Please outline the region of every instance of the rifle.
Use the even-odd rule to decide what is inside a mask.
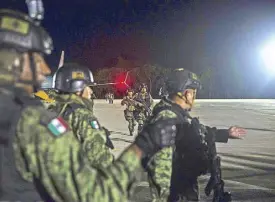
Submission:
[[[152,113],[152,111],[145,101],[146,100],[144,100],[140,98],[135,98],[135,101],[142,104],[146,112],[147,116],[150,116]]]
[[[228,202],[232,201],[231,193],[229,192],[225,192],[224,189],[224,182],[222,179],[221,163],[221,159],[217,154],[215,140],[215,136],[216,136],[215,132],[216,128],[205,127],[206,131],[206,140],[208,147],[209,167],[210,175],[211,175],[209,180],[205,188],[205,193],[208,197],[212,191],[212,189],[214,193],[213,196],[213,202]]]
[[[104,127],[101,128],[105,131],[106,137],[106,143],[105,143],[107,147],[111,148],[113,151],[114,147],[112,140],[110,139],[110,135],[111,135],[110,131]]]

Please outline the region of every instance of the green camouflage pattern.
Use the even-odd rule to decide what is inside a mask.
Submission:
[[[76,104],[83,105],[83,108],[79,108],[72,112],[68,117],[64,117],[69,124],[75,136],[81,144],[82,148],[84,152],[87,156],[91,165],[96,166],[106,166],[112,163],[114,159],[114,157],[111,152],[109,147],[106,146],[106,132],[101,127],[97,128],[92,128],[94,127],[90,124],[94,121],[99,122],[93,114],[93,105],[90,104],[92,100],[85,99],[73,94],[67,95],[61,94],[55,97],[56,102],[55,106],[51,106],[48,110],[57,112],[61,117],[64,112],[68,109],[69,105],[74,103]]]
[[[166,202],[168,198],[170,191],[170,185],[172,173],[172,164],[174,148],[173,147],[169,147],[163,149],[154,155],[154,156],[150,162],[147,170],[148,172],[148,179],[153,202]],[[177,117],[177,115],[173,112],[169,110],[163,110],[151,118],[150,122],[153,123],[160,119],[164,120]],[[154,107],[154,111],[155,110],[160,107],[162,107],[166,105],[170,105],[169,103],[164,100],[162,100]]]
[[[57,94],[56,90],[52,89],[47,89],[45,90],[44,90],[48,95],[51,99],[55,100],[56,96],[58,96],[58,92]]]
[[[137,106],[142,104],[137,102],[132,98],[134,97],[126,96],[122,99],[121,104],[122,105],[126,105],[126,109],[124,111],[124,115],[125,119],[128,123],[128,128],[131,136],[133,134],[136,123],[135,122],[134,112]]]
[[[94,168],[87,164],[85,164],[86,160],[82,154],[82,147],[76,137],[71,131],[67,131],[57,137],[53,135],[46,126],[52,119],[52,112],[46,111],[43,106],[34,106],[25,108],[22,112],[21,117],[18,123],[13,145],[17,168],[22,177],[26,180],[31,181],[35,178],[37,183],[44,186],[39,186],[41,193],[46,192],[57,202],[85,202],[89,201],[102,202],[124,202],[128,201],[129,187],[135,180],[135,173],[141,168],[140,161],[133,150],[126,150],[113,164],[106,168]]]

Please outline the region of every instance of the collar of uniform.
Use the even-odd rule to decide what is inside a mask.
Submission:
[[[75,103],[85,105],[85,104],[80,96],[78,96],[74,94],[59,94],[56,99],[59,101],[57,102],[71,103]]]
[[[184,109],[183,109],[177,104],[172,100],[167,97],[165,97],[161,100],[163,100],[163,102],[167,104],[176,108],[183,113],[189,118],[191,118],[191,117],[188,110]]]
[[[60,103],[74,103],[82,105],[86,107],[87,109],[92,110],[92,103],[91,103],[92,101],[81,97],[74,94],[60,94],[56,97],[56,101]]]

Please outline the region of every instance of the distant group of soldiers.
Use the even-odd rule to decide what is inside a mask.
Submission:
[[[105,98],[106,100],[109,104],[113,104],[114,96],[114,94],[110,92],[109,92],[105,94]]]
[[[176,69],[171,72],[167,81],[167,95],[152,109],[153,101],[146,85],[142,84],[137,95],[130,88],[121,104],[126,106],[125,117],[129,124],[129,131],[132,136],[136,120],[139,124],[138,133],[131,145],[115,160],[111,151],[114,147],[110,138],[110,131],[100,124],[93,112],[93,91],[91,87],[95,85],[92,72],[86,67],[73,63],[62,64],[55,72],[49,89],[44,91],[38,91],[46,77],[51,71],[44,58],[44,54],[51,54],[53,47],[53,42],[47,32],[39,25],[40,15],[27,15],[18,11],[6,10],[0,10],[0,135],[0,201],[19,201],[26,202],[33,201],[80,202],[84,201],[107,202],[127,202],[133,191],[137,181],[136,172],[143,168],[147,173],[152,195],[152,200],[158,202],[167,201],[172,202],[184,200],[191,201],[198,201],[199,197],[197,177],[214,169],[211,173],[210,184],[210,191],[214,189],[214,196],[219,199],[214,201],[225,202],[220,170],[215,167],[215,144],[206,138],[210,133],[216,142],[227,142],[229,138],[241,139],[245,133],[244,129],[233,126],[228,129],[217,129],[200,124],[197,119],[190,116],[189,111],[193,108],[197,91],[201,86],[200,82],[195,74],[185,69]],[[30,3],[42,3],[34,0]],[[45,100],[37,99],[44,96]]]
[[[121,106],[126,105],[126,109],[124,111],[124,116],[126,120],[128,123],[128,128],[131,136],[133,135],[136,123],[135,122],[139,123],[138,124],[138,132],[140,132],[143,126],[146,119],[150,116],[151,116],[152,111],[153,101],[152,97],[148,92],[148,88],[146,84],[141,84],[139,88],[139,90],[135,95],[133,90],[128,88],[127,92],[127,96],[125,96],[121,102]]]

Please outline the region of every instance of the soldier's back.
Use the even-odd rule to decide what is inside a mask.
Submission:
[[[21,107],[15,102],[15,98],[12,91],[16,89],[3,89],[3,87],[0,91],[0,112],[3,116],[0,116],[0,139],[2,140],[0,143],[0,163],[1,167],[0,172],[0,182],[1,186],[0,201],[19,201],[23,202],[36,201],[42,201],[36,190],[32,182],[25,181],[18,173],[16,167],[16,160],[15,155],[13,148],[13,143],[16,124],[20,114]],[[22,93],[19,90],[18,93]]]

